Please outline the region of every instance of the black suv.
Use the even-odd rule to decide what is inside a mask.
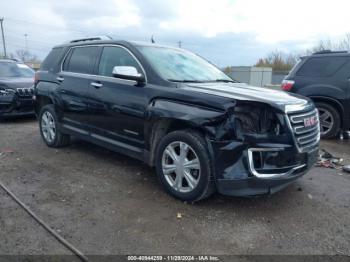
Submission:
[[[42,64],[35,87],[35,110],[39,119],[41,135],[46,144],[51,147],[60,147],[68,144],[72,135],[139,159],[155,167],[160,182],[168,193],[182,200],[195,201],[205,198],[216,190],[227,195],[243,196],[272,193],[281,189],[307,172],[314,165],[319,143],[319,129],[317,113],[313,103],[306,98],[284,92],[258,88],[235,82],[210,63],[191,52],[181,49],[151,44],[121,41],[93,39],[76,41],[55,47]]]
[[[23,63],[15,60],[5,59],[0,59],[0,118],[27,115],[34,115],[34,111],[33,102],[32,98],[34,89],[34,71],[29,67]]]
[[[312,99],[315,103],[320,115],[321,138],[332,138],[338,135],[341,130],[346,131],[350,128],[350,54],[347,52],[333,52],[326,50],[314,54],[310,56],[303,57],[291,71],[282,83],[282,89],[291,92],[306,96]]]

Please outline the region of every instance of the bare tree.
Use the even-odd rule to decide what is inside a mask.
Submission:
[[[301,56],[310,55],[316,52],[328,50],[333,50],[337,51],[342,50],[350,50],[350,33],[348,33],[339,41],[333,41],[329,39],[320,40],[315,46],[300,53],[299,54],[295,53],[291,53],[287,54],[277,50],[269,53],[265,58],[260,58],[255,65],[259,67],[271,67],[275,71],[289,71],[296,63]]]
[[[16,49],[16,54],[18,58],[24,62],[36,62],[38,61],[38,57],[34,54],[33,54],[27,50],[21,49],[17,50]]]
[[[332,50],[336,49],[336,45],[330,40],[332,39],[328,39],[324,40],[321,40],[313,47],[309,49],[305,50],[305,53],[301,55],[310,55],[316,52],[318,52],[328,50]]]
[[[292,54],[287,54],[281,51],[277,50],[275,50],[267,55],[265,58],[260,58],[256,64],[255,65],[255,66],[260,67],[270,67],[275,71],[288,71],[293,67],[297,60],[297,56]]]
[[[231,71],[231,67],[227,66],[229,67],[226,67],[223,69],[224,73],[229,74]]]
[[[350,50],[350,33],[349,33],[347,34],[346,34],[344,38],[339,42],[338,47],[337,49],[342,50]]]
[[[19,59],[23,61],[26,61],[29,57],[29,53],[28,51],[23,49],[18,49],[20,50],[16,50],[16,54]]]

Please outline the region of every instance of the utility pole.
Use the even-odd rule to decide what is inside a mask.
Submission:
[[[5,59],[7,57],[6,48],[5,39],[3,25],[4,18],[1,18],[0,20],[1,28],[2,35],[3,47]]]
[[[25,49],[28,53],[28,47],[27,36],[29,35],[25,34],[24,33],[25,41]]]
[[[178,41],[178,47],[181,48],[182,46],[182,41]]]

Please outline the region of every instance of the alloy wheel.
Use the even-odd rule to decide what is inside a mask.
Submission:
[[[334,125],[334,118],[330,111],[329,111],[326,109],[322,108],[318,108],[320,123],[320,127],[321,135],[323,136],[328,134],[332,129]]]
[[[42,133],[45,139],[48,143],[52,143],[54,141],[56,134],[56,130],[55,121],[52,115],[49,111],[45,111],[42,115],[41,121],[41,125]]]

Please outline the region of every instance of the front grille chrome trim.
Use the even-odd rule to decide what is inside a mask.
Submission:
[[[317,125],[320,123],[318,122],[316,123],[318,124],[313,127],[311,128],[306,128],[303,126],[298,126],[294,127],[294,132],[298,135],[299,135],[312,132],[316,131],[318,127]]]
[[[299,123],[303,123],[303,119],[308,116],[313,116],[317,115],[317,109],[315,109],[311,111],[303,114],[296,114],[295,116],[293,112],[288,113],[291,115],[293,116],[290,116],[290,121],[294,124]],[[303,118],[300,120],[294,120],[297,118]]]
[[[20,97],[32,97],[34,93],[34,89],[33,87],[30,87],[26,88],[16,88],[16,94]]]
[[[314,109],[308,112],[289,112],[286,116],[286,120],[290,130],[292,133],[294,141],[297,147],[299,152],[302,153],[306,152],[309,150],[311,150],[317,146],[320,140],[320,133],[319,118],[317,109]],[[305,118],[313,116],[317,118],[315,126],[309,128],[299,124],[304,122]]]

